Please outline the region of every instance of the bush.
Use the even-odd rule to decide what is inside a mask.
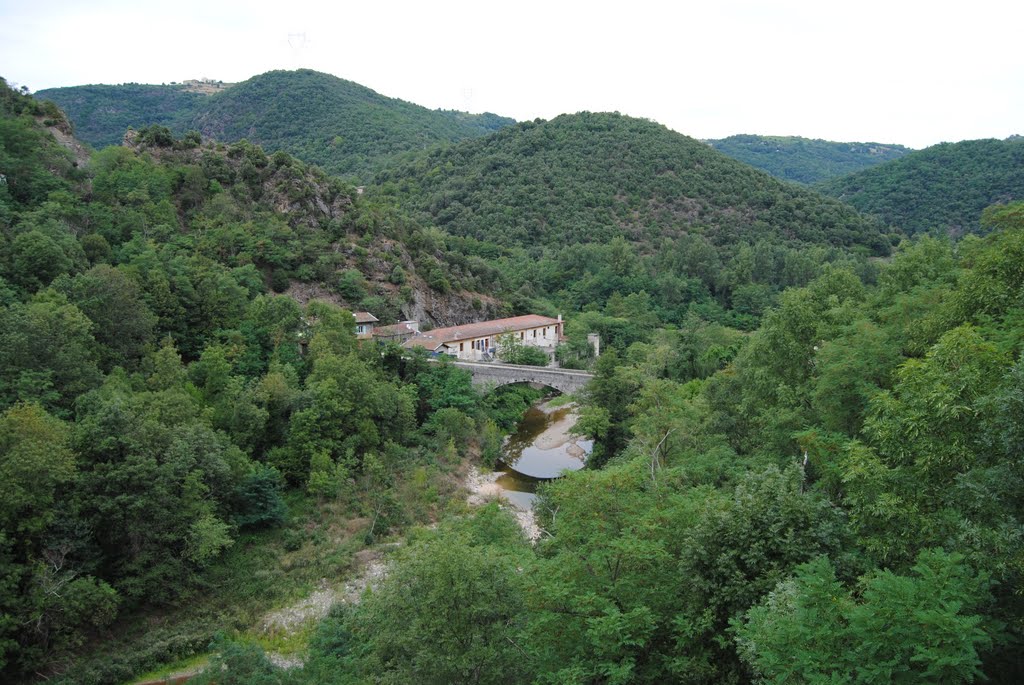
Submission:
[[[471,438],[475,431],[475,423],[470,417],[453,407],[447,407],[439,410],[432,415],[426,427],[427,431],[436,436],[442,444],[452,442],[459,447],[459,451],[463,452],[462,448]]]

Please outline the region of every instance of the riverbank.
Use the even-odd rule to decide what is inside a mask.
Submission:
[[[503,445],[501,462],[494,472],[486,472],[476,467],[470,467],[462,483],[468,492],[467,505],[479,506],[498,499],[515,517],[528,539],[535,541],[542,535],[532,508],[537,484],[558,477],[565,472],[582,469],[593,442],[573,433],[578,417],[578,405],[560,396],[531,406],[524,414],[516,431],[507,437]]]
[[[538,405],[537,409],[550,416],[554,415],[559,412],[564,412],[552,421],[534,440],[533,446],[541,450],[551,450],[566,446],[567,453],[574,458],[585,460],[586,452],[584,448],[578,444],[580,436],[571,433],[579,417],[578,406],[575,402],[561,403],[562,396]]]
[[[541,532],[532,508],[522,508],[510,502],[504,497],[505,489],[495,482],[504,475],[502,471],[483,472],[475,466],[470,466],[463,484],[468,491],[467,503],[471,506],[480,506],[496,500],[502,501],[507,509],[515,518],[528,540],[535,542],[540,538]]]

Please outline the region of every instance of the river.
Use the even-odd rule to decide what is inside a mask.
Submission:
[[[577,420],[576,405],[570,404],[559,407],[549,407],[550,402],[542,402],[528,408],[516,429],[506,440],[502,452],[502,460],[496,467],[501,474],[494,483],[501,489],[501,496],[514,506],[523,510],[529,510],[532,506],[538,484],[557,477],[565,470],[575,471],[584,467],[586,458],[592,450],[593,441],[572,435],[571,431]]]

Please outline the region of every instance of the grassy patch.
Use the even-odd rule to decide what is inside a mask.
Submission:
[[[562,407],[577,401],[576,395],[571,394],[559,394],[546,402],[546,406],[549,408],[557,408]]]
[[[131,683],[138,683],[162,679],[178,673],[190,671],[198,671],[207,664],[210,654],[201,654],[189,658],[181,659],[156,669],[150,671],[135,678]]]
[[[53,680],[59,683],[116,683],[130,681],[144,671],[157,677],[206,659],[216,633],[255,638],[260,619],[270,611],[306,597],[326,579],[331,584],[339,583],[352,573],[354,554],[363,547],[362,525],[340,506],[330,504],[319,506],[301,493],[289,494],[290,523],[274,529],[241,534],[231,547],[173,607],[149,608],[124,617],[102,641],[90,645],[87,652],[73,661],[65,676]],[[301,629],[291,636],[268,637],[267,649],[292,653],[302,650],[310,631]]]
[[[308,646],[310,638],[314,632],[320,619],[311,619],[293,631],[277,631],[270,633],[256,633],[246,636],[250,638],[266,652],[273,653],[288,657],[304,653]]]

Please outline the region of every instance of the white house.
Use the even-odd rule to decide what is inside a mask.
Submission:
[[[374,324],[379,320],[368,312],[353,312],[356,324],[356,335],[357,339],[369,339],[373,337]]]

